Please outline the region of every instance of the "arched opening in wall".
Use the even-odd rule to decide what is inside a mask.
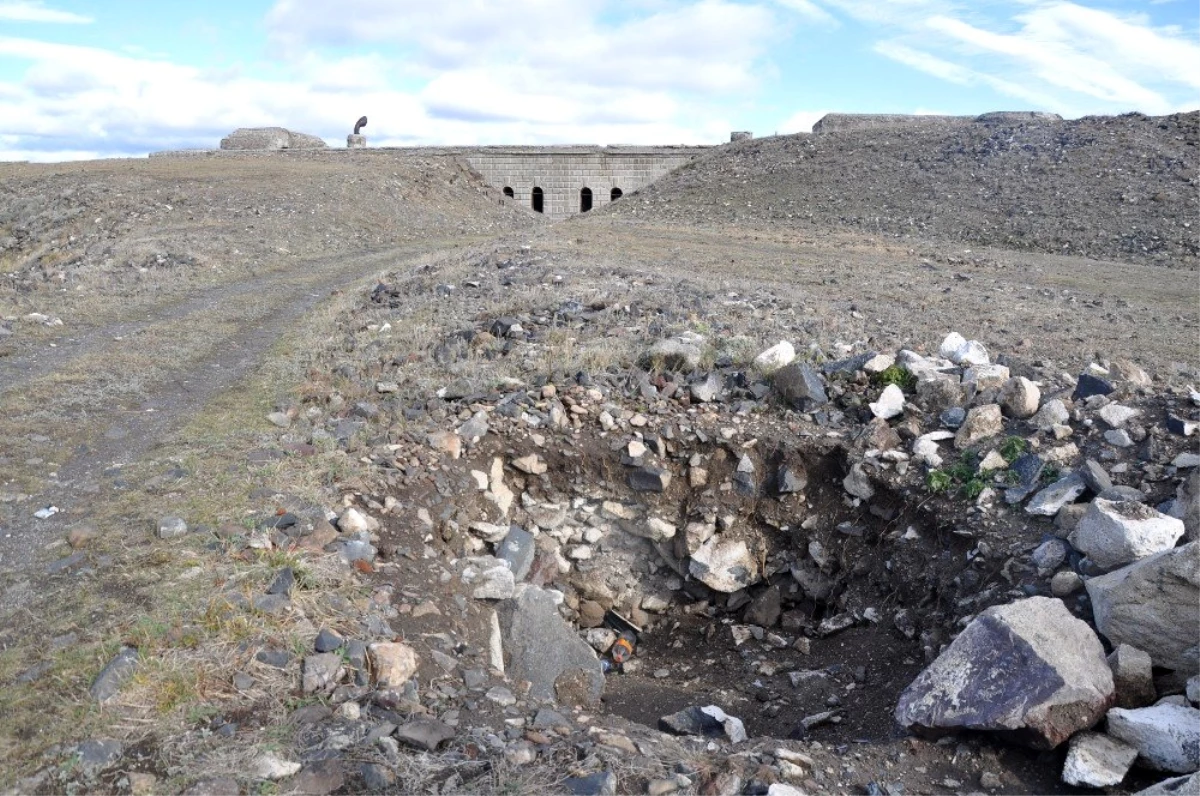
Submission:
[[[531,206],[534,211],[540,213],[544,212],[544,199],[543,190],[539,187],[535,187],[532,189]]]
[[[580,212],[585,213],[591,210],[593,205],[593,195],[590,188],[585,187],[581,189],[580,200]]]
[[[611,189],[610,197],[610,201],[614,202],[619,199],[623,196],[623,191],[619,188],[615,187]]]
[[[512,187],[506,186],[503,189],[504,195],[509,198],[514,198],[514,191]]]

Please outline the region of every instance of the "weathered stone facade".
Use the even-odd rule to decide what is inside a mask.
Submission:
[[[535,191],[541,191],[541,211],[553,219],[587,211],[590,191],[590,209],[598,208],[657,179],[673,169],[686,164],[710,148],[700,146],[652,147],[484,147],[463,152],[463,158],[490,184],[501,190],[513,200],[538,211]]]

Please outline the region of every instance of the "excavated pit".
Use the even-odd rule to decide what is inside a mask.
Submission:
[[[904,735],[891,716],[899,695],[953,634],[958,593],[977,587],[983,578],[971,563],[974,540],[938,527],[937,518],[904,493],[878,491],[869,503],[849,497],[842,484],[849,471],[845,449],[820,439],[770,440],[724,444],[712,440],[687,447],[647,435],[639,443],[649,449],[644,457],[630,457],[627,445],[605,453],[621,462],[617,469],[609,458],[595,464],[606,499],[577,497],[592,528],[606,529],[591,558],[575,561],[565,589],[580,632],[609,663],[616,629],[603,616],[610,608],[642,628],[633,659],[608,671],[603,702],[606,711],[655,728],[660,718],[691,706],[714,704],[742,720],[751,737],[804,738],[836,744],[882,741]],[[675,477],[661,492],[633,490],[655,449],[675,460],[687,460],[688,478]],[[744,543],[748,565],[703,572],[704,547],[739,550]],[[569,465],[547,473],[563,493],[580,482]],[[661,536],[669,525],[676,530],[670,538],[646,539],[647,533]],[[578,552],[567,539],[567,557]]]

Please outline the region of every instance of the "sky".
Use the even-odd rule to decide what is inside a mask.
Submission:
[[[319,136],[341,148],[360,115],[370,118],[364,132],[372,146],[507,144],[720,144],[736,129],[760,136],[804,132],[826,112],[975,114],[998,110],[1046,110],[1068,117],[1138,111],[1152,116],[1200,109],[1200,4],[1193,0],[464,0],[0,0],[0,160],[52,161],[139,156],[165,149],[212,148],[237,127],[278,126]]]

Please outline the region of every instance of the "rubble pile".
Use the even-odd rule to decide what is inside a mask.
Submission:
[[[1185,387],[1160,385],[1131,361],[1093,363],[1073,374],[1050,362],[1020,362],[952,332],[932,353],[847,349],[826,352],[797,339],[733,357],[693,330],[642,339],[640,353],[603,371],[543,372],[477,387],[455,378],[423,394],[402,379],[405,355],[368,342],[383,367],[341,368],[342,389],[274,413],[282,448],[294,453],[339,447],[368,467],[339,509],[262,529],[261,545],[326,551],[372,580],[376,595],[351,636],[317,642],[301,664],[303,692],[331,699],[332,716],[358,721],[349,740],[375,748],[384,769],[399,742],[432,751],[465,734],[493,754],[530,762],[568,736],[644,756],[654,726],[685,743],[739,745],[756,736],[840,744],[849,732],[883,741],[897,724],[925,738],[971,729],[1037,749],[1066,749],[1063,782],[1098,787],[1121,783],[1133,765],[1168,773],[1196,772],[1199,615],[1197,393]],[[476,321],[427,344],[433,359],[529,363],[556,326],[595,322],[606,310],[568,298],[555,307]],[[821,769],[790,762],[784,749],[766,755],[767,781],[822,790],[834,784]],[[379,284],[366,305],[399,312],[403,288]],[[695,776],[663,769],[655,793],[696,785]],[[857,639],[884,655],[860,660],[841,650]],[[309,744],[325,749],[335,728],[317,720]],[[412,562],[427,570],[431,586],[415,587]]]

